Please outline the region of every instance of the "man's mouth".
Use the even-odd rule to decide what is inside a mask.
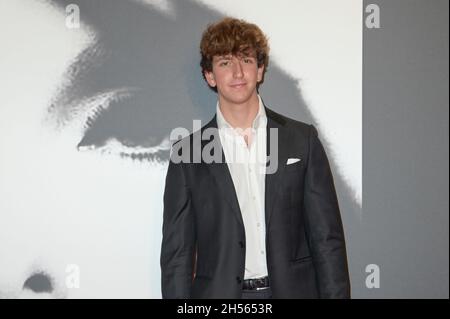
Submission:
[[[241,88],[245,86],[247,84],[245,83],[238,83],[230,85],[232,88]]]

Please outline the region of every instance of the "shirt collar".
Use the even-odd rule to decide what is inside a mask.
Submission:
[[[260,128],[265,128],[267,124],[267,118],[263,102],[259,95],[258,94],[259,106],[258,112],[254,119],[252,124],[252,128],[256,130]],[[218,129],[221,130],[228,132],[230,131],[234,131],[233,127],[227,122],[222,113],[219,106],[219,102],[218,101],[216,107],[217,121]]]

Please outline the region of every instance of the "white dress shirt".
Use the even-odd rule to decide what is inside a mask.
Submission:
[[[253,122],[251,130],[251,136],[248,146],[241,131],[232,128],[230,124],[226,121],[220,109],[219,103],[217,103],[217,121],[221,143],[237,196],[244,224],[246,240],[245,273],[244,279],[257,278],[267,276],[268,273],[267,268],[265,238],[265,180],[266,158],[266,131],[267,119],[264,107],[261,99],[258,94],[259,104],[259,110]]]

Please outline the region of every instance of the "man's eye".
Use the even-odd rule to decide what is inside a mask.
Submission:
[[[229,61],[222,61],[224,62],[220,62],[219,65],[222,66],[227,66],[229,63]]]

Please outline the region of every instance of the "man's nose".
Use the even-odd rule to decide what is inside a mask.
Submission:
[[[240,78],[244,75],[243,74],[242,68],[241,61],[236,59],[233,64],[233,76],[236,78]]]

